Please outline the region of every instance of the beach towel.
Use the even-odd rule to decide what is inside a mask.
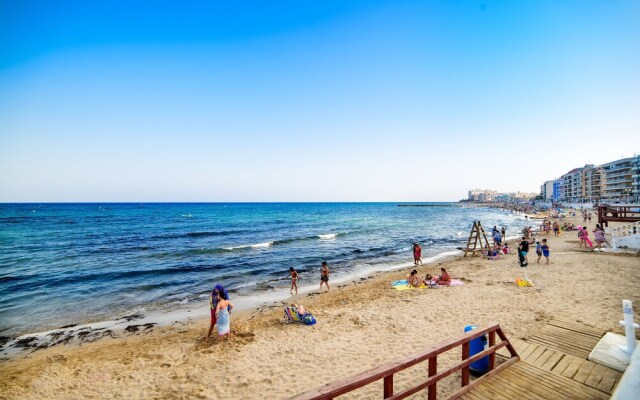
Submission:
[[[426,289],[431,287],[424,284],[421,284],[418,288],[409,286],[407,280],[398,280],[391,283],[392,287],[393,287],[397,290],[403,291],[405,290],[422,289]],[[452,279],[449,286],[459,286],[465,284],[459,279]],[[436,286],[432,286],[431,288],[441,287],[441,284]]]

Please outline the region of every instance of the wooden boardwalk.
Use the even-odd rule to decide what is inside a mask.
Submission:
[[[590,327],[574,322],[555,319],[548,323],[545,327],[531,337],[527,339],[527,342],[533,343],[571,355],[581,358],[586,359],[592,350],[605,333],[605,331]]]
[[[525,362],[521,361],[512,365],[503,371],[489,378],[469,392],[462,395],[459,399],[470,400],[509,400],[513,399],[534,400],[561,400],[570,399],[575,400],[582,399],[607,400],[611,395],[580,383],[574,380],[548,372]]]
[[[526,340],[515,339],[511,341],[521,360],[498,375],[489,379],[472,391],[460,398],[478,400],[492,398],[553,399],[560,398],[583,399],[608,399],[622,374],[617,371],[587,360],[588,355],[605,332],[574,322],[555,319],[551,321],[542,329]],[[502,349],[497,354],[508,356]],[[523,392],[516,395],[517,389]],[[538,382],[531,386],[532,381]],[[537,389],[538,384],[543,386]]]

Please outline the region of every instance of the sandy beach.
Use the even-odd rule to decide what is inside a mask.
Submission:
[[[618,323],[622,316],[621,299],[629,299],[640,305],[640,259],[637,255],[594,252],[578,248],[576,231],[547,237],[551,248],[551,265],[536,264],[535,252],[530,252],[528,272],[536,287],[521,288],[514,283],[515,277],[525,278],[514,253],[497,260],[487,260],[480,257],[463,258],[417,267],[419,275],[438,274],[441,266],[466,283],[461,286],[435,289],[395,290],[390,283],[407,275],[411,269],[386,273],[332,287],[331,292],[304,294],[287,301],[302,304],[317,318],[317,325],[307,326],[284,323],[281,306],[270,306],[232,315],[233,341],[221,344],[201,340],[208,327],[208,319],[154,329],[141,329],[125,337],[109,337],[80,345],[64,345],[20,355],[0,363],[0,399],[139,398],[159,399],[176,398],[226,399],[285,398],[315,387],[418,352],[438,342],[460,335],[467,324],[483,325],[498,322],[510,339],[526,338],[555,316],[611,331],[621,333]],[[423,372],[419,368],[396,375],[396,390],[406,387]],[[380,397],[382,385],[378,383],[366,387],[346,398]],[[453,375],[438,387],[440,396],[459,388],[459,375]],[[438,360],[441,369],[458,356],[457,351]],[[578,218],[560,219],[579,224]],[[510,247],[517,248],[517,241],[510,241]]]

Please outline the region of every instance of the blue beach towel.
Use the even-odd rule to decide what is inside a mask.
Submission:
[[[396,286],[406,286],[408,285],[408,281],[405,279],[401,280],[398,280],[391,283],[391,285],[395,287]]]

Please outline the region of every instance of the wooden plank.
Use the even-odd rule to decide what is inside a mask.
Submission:
[[[579,334],[572,331],[555,328],[548,327],[533,335],[532,337],[545,337],[547,336],[556,338],[560,340],[565,341],[571,344],[579,345],[584,346],[591,346],[599,341],[599,338],[592,336],[588,336]]]
[[[547,323],[551,325],[572,327],[577,330],[595,335],[606,332],[604,329],[589,326],[578,322],[574,320],[570,320],[559,317],[555,317]]]
[[[596,364],[592,362],[584,360],[586,361],[584,362],[583,362],[578,370],[574,376],[573,379],[577,381],[577,382],[584,383],[591,373],[594,368]]]
[[[388,398],[392,396],[393,395],[394,387],[394,378],[393,380],[394,375],[392,374],[393,375],[386,376],[383,381],[383,398]]]
[[[562,399],[562,395],[558,393],[556,389],[545,384],[543,379],[538,378],[534,376],[529,376],[528,372],[520,370],[512,371],[508,374],[507,373],[503,374],[505,379],[509,379],[519,386],[523,392],[530,392],[547,399]]]
[[[526,364],[522,364],[523,368],[529,371],[533,379],[538,380],[542,380],[541,382],[549,387],[553,387],[562,392],[566,392],[565,388],[567,388],[574,392],[587,395],[587,398],[600,399],[607,399],[611,396],[607,394],[570,379],[552,374],[546,371],[540,370],[539,368]],[[545,377],[550,376],[554,377],[547,381]]]
[[[487,382],[477,386],[473,391],[491,399],[500,400],[511,400],[506,396],[492,388],[487,385]]]
[[[539,357],[541,355],[545,352],[546,348],[541,346],[540,346],[527,357],[523,360],[529,363],[534,363]]]
[[[536,345],[541,346],[555,350],[560,351],[566,354],[570,354],[580,358],[587,359],[589,354],[590,354],[591,350],[572,346],[565,345],[549,340],[544,341],[536,339],[533,343],[538,344]]]
[[[581,349],[563,346],[552,342],[548,342],[536,341],[535,344],[539,346],[542,346],[563,352],[563,353],[571,355],[579,358],[586,359],[591,352],[583,349]]]
[[[571,331],[566,331],[550,329],[547,329],[532,336],[533,337],[550,337],[555,338],[559,340],[573,345],[580,346],[593,347],[600,339],[596,338],[592,336],[583,336],[579,334],[575,333]]]
[[[602,391],[606,393],[612,393],[613,389],[620,378],[622,374],[618,371],[608,368],[597,387],[597,389]]]
[[[501,388],[506,393],[510,394],[510,397],[515,399],[538,400],[546,400],[544,397],[537,393],[531,391],[525,390],[520,386],[519,386],[513,381],[508,379],[501,374],[495,376],[494,380],[501,382]]]
[[[549,349],[545,349],[545,351],[537,358],[533,364],[536,366],[541,367],[548,361],[550,357],[557,353],[556,351]]]
[[[428,364],[428,377],[432,377],[436,375],[437,373],[437,356],[432,357],[434,358],[429,359]],[[437,396],[437,383],[432,384],[434,385],[428,387],[428,400],[436,400]]]
[[[568,337],[574,338],[577,340],[591,343],[595,341],[596,342],[600,340],[601,336],[597,336],[586,334],[584,333],[566,329],[551,325],[547,325],[541,332],[551,334],[555,334]]]
[[[488,372],[481,378],[475,380],[468,385],[461,388],[453,394],[450,398],[455,398],[460,396],[465,393],[469,392],[482,383],[485,382],[492,377],[506,370],[513,365],[520,362],[519,356],[514,356],[509,359],[498,366],[493,370]],[[476,356],[481,353],[483,352],[476,354]]]
[[[524,360],[528,358],[529,355],[539,347],[537,344],[531,343],[530,342],[530,346],[529,346],[521,353],[519,353],[520,357]]]
[[[585,348],[559,342],[550,338],[533,338],[531,342],[541,346],[556,349],[562,351],[567,354],[575,354],[580,357],[584,354],[589,354],[595,345],[593,347]]]
[[[572,356],[567,355],[563,355],[563,356],[560,360],[556,365],[556,366],[551,369],[551,372],[555,373],[559,375],[563,375],[562,374],[568,366],[571,360],[573,359]]]
[[[548,372],[526,363],[517,363],[519,369],[512,369],[504,373],[509,372],[513,374],[520,374],[524,379],[531,380],[532,383],[552,389],[559,393],[563,394],[568,398],[577,398],[577,394],[581,396],[580,398],[593,399],[601,399],[605,400],[609,398],[607,394],[579,383],[573,380],[552,374]]]
[[[595,364],[595,365],[588,378],[583,382],[588,386],[596,388],[602,379],[608,368],[599,364]]]
[[[600,338],[607,332],[600,329],[590,327],[574,322],[567,321],[555,319],[549,322],[548,325],[580,333],[582,334]]]
[[[477,400],[490,400],[476,393],[470,392],[466,393],[463,396],[459,397],[460,399]]]
[[[577,358],[575,358],[571,360],[569,364],[565,370],[562,374],[562,376],[573,379],[573,378],[579,369],[581,365],[585,360]]]
[[[477,394],[465,394],[464,397],[465,399],[474,400],[491,400],[489,399],[484,398],[486,397],[482,397]]]
[[[539,367],[545,370],[550,371],[559,363],[562,358],[564,358],[564,354],[560,352],[556,351],[553,351],[553,354]]]

